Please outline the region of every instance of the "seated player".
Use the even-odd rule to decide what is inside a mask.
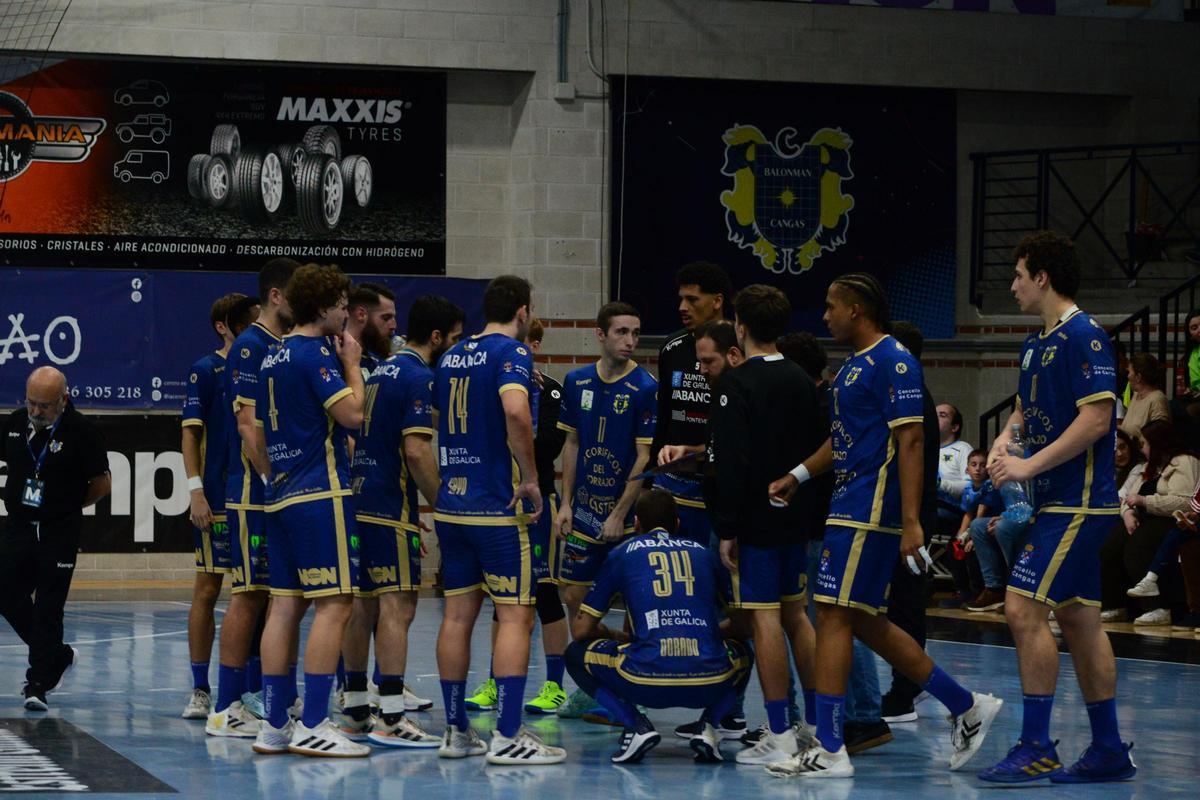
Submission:
[[[636,503],[635,534],[611,551],[573,622],[574,641],[567,649],[567,667],[577,684],[600,702],[624,727],[613,764],[637,762],[662,739],[637,705],[653,708],[704,708],[701,731],[689,741],[700,762],[722,761],[715,724],[730,710],[749,675],[750,659],[742,643],[722,637],[718,622],[720,597],[725,593],[718,560],[708,548],[692,540],[672,538],[678,527],[677,505],[669,491],[655,489],[643,492]],[[600,621],[618,595],[623,596],[633,634],[607,629]]]

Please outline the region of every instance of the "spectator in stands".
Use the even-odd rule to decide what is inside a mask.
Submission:
[[[1171,421],[1170,408],[1162,387],[1164,371],[1156,357],[1148,353],[1137,353],[1130,359],[1126,374],[1132,391],[1124,418],[1120,424],[1120,429],[1132,436],[1138,436],[1142,428],[1147,422],[1155,420]]]
[[[960,439],[962,431],[963,420],[961,412],[952,404],[944,403],[936,406],[937,419],[939,428],[939,446],[938,492],[939,508],[945,506],[948,515],[957,521],[963,492],[970,482],[966,472],[969,455],[974,449],[970,444]]]
[[[1141,451],[1141,441],[1118,428],[1116,438],[1114,462],[1116,467],[1116,482],[1118,486],[1119,499],[1123,501],[1128,495],[1136,493],[1142,482],[1145,464]]]
[[[1028,524],[1005,518],[1003,514],[1004,504],[999,491],[991,487],[991,480],[986,480],[974,500],[976,508],[968,528],[970,540],[979,563],[984,588],[965,608],[971,612],[997,611],[1004,607],[1007,582],[1017,546]],[[978,450],[971,453],[971,468],[977,470],[981,478],[986,474],[986,453]]]
[[[1176,387],[1173,410],[1177,419],[1181,419],[1185,413],[1190,418],[1200,417],[1200,309],[1193,309],[1187,316],[1185,325],[1186,335],[1186,350],[1175,369]]]
[[[1102,621],[1119,621],[1125,618],[1128,604],[1127,590],[1144,577],[1165,537],[1174,526],[1173,512],[1188,510],[1200,475],[1200,459],[1176,436],[1170,422],[1150,421],[1142,429],[1142,452],[1146,460],[1142,483],[1137,492],[1128,494],[1122,503],[1121,520],[1101,549]],[[1144,598],[1144,605],[1150,609],[1134,620],[1137,625],[1169,625],[1172,620],[1171,606],[1179,606],[1177,615],[1182,617],[1182,588],[1178,579],[1164,574],[1159,581],[1160,595],[1156,598]]]
[[[1200,534],[1195,523],[1200,507],[1200,483],[1190,503],[1191,509],[1176,516],[1177,525],[1169,531],[1156,552],[1145,576],[1134,586],[1127,590],[1127,595],[1136,598],[1152,598],[1161,596],[1158,584],[1159,576],[1177,571],[1180,551],[1186,543],[1200,540]],[[1190,631],[1200,628],[1200,604],[1192,605],[1200,586],[1195,585],[1198,576],[1184,572],[1182,576],[1188,601],[1187,613],[1171,625],[1173,629]]]

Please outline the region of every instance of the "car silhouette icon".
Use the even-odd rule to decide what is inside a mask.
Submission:
[[[171,119],[161,114],[138,114],[133,121],[121,123],[116,126],[116,134],[121,141],[128,144],[135,138],[149,138],[156,144],[162,144],[171,133]]]
[[[165,85],[158,81],[147,79],[139,79],[128,85],[117,90],[114,94],[114,101],[123,106],[152,104],[157,107],[163,107],[170,99],[169,93]]]
[[[150,180],[158,184],[170,177],[170,161],[168,152],[161,150],[132,150],[127,152],[123,159],[114,164],[113,175],[126,184],[131,180]]]

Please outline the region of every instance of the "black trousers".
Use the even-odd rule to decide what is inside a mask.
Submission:
[[[888,620],[907,633],[924,649],[926,642],[927,572],[915,575],[908,569],[906,561],[901,557],[894,570],[888,600]],[[888,693],[896,697],[911,701],[922,691],[921,687],[893,668],[891,688]],[[935,525],[944,525],[948,528],[949,522],[922,519],[922,524],[927,548],[933,535]]]
[[[17,634],[29,647],[29,666],[27,680],[49,687],[57,684],[72,655],[63,642],[63,612],[75,566],[81,520],[77,518],[67,521],[44,523],[39,527],[10,523],[0,535],[0,612]]]

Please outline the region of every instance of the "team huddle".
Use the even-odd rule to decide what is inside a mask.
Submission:
[[[979,750],[1003,702],[963,688],[887,617],[888,588],[897,565],[918,574],[930,563],[920,519],[926,393],[920,362],[890,334],[886,296],[873,276],[844,274],[828,287],[825,320],[834,338],[855,351],[826,387],[778,351],[793,311],[781,290],[758,284],[734,293],[721,268],[697,261],[677,273],[683,330],[663,345],[656,378],[631,358],[640,337],[640,312],[625,302],[609,302],[597,313],[597,363],[571,371],[561,386],[533,365],[542,338],[527,280],[509,275],[492,279],[483,296],[483,331],[463,337],[464,310],[430,294],[412,301],[403,348],[394,353],[395,297],[382,285],[354,285],[336,268],[275,259],[259,273],[259,298],[228,295],[215,303],[210,320],[224,347],[193,365],[184,415],[183,447],[197,535],[197,580],[189,628],[194,690],[183,717],[204,719],[210,735],[252,738],[255,752],[357,757],[377,746],[434,749],[445,758],[484,756],[489,764],[554,765],[568,756],[521,724],[523,713],[580,717],[622,728],[613,763],[639,762],[661,739],[645,709],[693,708],[699,719],[676,729],[702,764],[722,761],[722,741],[741,740],[737,763],[763,766],[776,777],[837,778],[855,774],[844,741],[844,706],[854,637],[948,708],[951,770],[963,768]],[[1100,648],[1089,632],[1097,594],[1083,547],[1093,547],[1090,519],[1115,507],[1101,462],[1114,434],[1095,421],[1115,396],[1111,347],[1078,309],[1061,308],[1063,280],[1035,246],[1019,259],[1014,291],[1025,310],[1062,317],[1047,329],[1091,368],[1044,355],[1020,383],[1023,408],[1042,408],[1042,448],[1028,459],[1009,456],[1000,440],[991,458],[994,480],[1029,481],[1054,501],[1030,531],[1030,557],[1014,573],[1029,638],[1053,607],[1070,643]],[[1001,782],[1110,780],[1131,777],[1135,769],[1115,728],[1115,670],[1079,668],[1095,739],[1078,763],[1064,769],[1047,734],[1056,673],[1048,676],[1041,640],[1020,651],[1026,715],[1020,743],[980,778]],[[422,498],[432,508],[445,602],[436,653],[447,724],[440,738],[409,714],[433,706],[405,686],[409,628],[416,612],[423,554]],[[494,606],[490,677],[468,695],[471,635],[486,596]],[[224,573],[231,573],[233,594],[221,628],[217,692],[208,683],[214,606]],[[767,723],[748,732],[741,703],[753,668],[759,675]],[[547,681],[526,699],[534,617],[541,622]],[[469,724],[468,711],[498,713],[490,743]],[[823,541],[811,588],[802,529]],[[315,610],[303,652],[303,695],[298,690],[300,625],[311,604]],[[1080,434],[1068,417],[1077,410],[1093,427]],[[625,611],[622,628],[604,624],[613,608]],[[809,591],[817,604],[816,628],[806,611]],[[567,672],[579,688],[568,698],[563,682]],[[803,711],[789,712],[789,695],[803,699]],[[554,465],[561,452],[561,491],[556,491]]]

